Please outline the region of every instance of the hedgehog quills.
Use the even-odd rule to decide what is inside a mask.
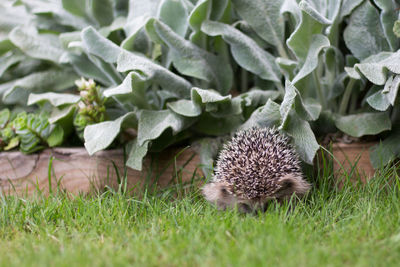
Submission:
[[[308,191],[310,186],[303,178],[301,170],[299,158],[295,150],[289,143],[289,139],[278,131],[276,128],[252,128],[250,129],[237,132],[229,142],[225,144],[219,155],[216,165],[215,173],[212,182],[203,187],[203,193],[207,200],[216,204],[219,208],[223,209],[237,205],[242,209],[249,210],[253,210],[264,207],[270,199],[276,199],[280,200],[289,197],[293,194],[300,196],[304,195]]]

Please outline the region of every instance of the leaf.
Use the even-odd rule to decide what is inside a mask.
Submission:
[[[305,162],[312,165],[313,164],[313,160],[317,151],[319,150],[319,146],[317,142],[314,134],[308,122],[302,119],[292,112],[289,116],[289,122],[287,128],[285,132],[291,137],[293,138],[293,142],[296,149],[301,159]]]
[[[257,87],[253,87],[247,92],[235,97],[234,99],[238,98],[243,100],[245,106],[250,106],[257,107],[261,105],[265,105],[268,101],[269,99],[273,100],[277,99],[280,95],[280,92],[271,90],[262,90]]]
[[[398,75],[396,75],[392,80],[390,79],[386,82],[385,87],[383,91],[383,93],[387,94],[387,97],[391,105],[394,106],[398,93],[400,86],[400,76]]]
[[[270,99],[269,98],[267,102],[265,105],[258,108],[252,113],[250,117],[240,128],[241,129],[247,129],[255,126],[262,127],[270,127],[279,123],[281,116],[279,108],[279,104],[276,103]]]
[[[297,89],[292,85],[290,81],[286,81],[285,88],[285,94],[282,102],[280,106],[281,122],[280,128],[285,129],[289,114],[294,107],[295,99],[297,95]]]
[[[167,107],[177,114],[187,117],[196,117],[200,115],[202,111],[200,106],[196,104],[189,100],[183,99],[176,101],[167,103]]]
[[[386,95],[381,92],[383,91],[379,91],[369,96],[367,99],[368,104],[373,108],[378,111],[385,111],[389,108],[390,104],[388,100]]]
[[[52,104],[51,105],[56,107],[61,106],[67,104],[73,104],[77,103],[80,99],[80,96],[71,94],[66,94],[49,92],[48,93],[38,94],[31,93],[29,96],[28,100],[27,105],[30,105],[46,101],[47,101]]]
[[[262,79],[280,82],[280,75],[278,67],[275,62],[275,58],[265,50],[258,46],[256,42],[235,28],[229,25],[217,22],[205,21],[200,29],[208,35],[213,36],[221,35],[226,42],[230,44],[232,56],[233,56],[237,63],[245,69],[261,77]]]
[[[339,39],[339,25],[341,22],[340,13],[340,9],[342,0],[327,0],[323,1],[315,0],[306,0],[300,2],[299,7],[311,17],[316,21],[324,25],[327,25],[325,32],[330,41],[334,46],[338,46]],[[297,12],[293,10],[287,10],[292,13]],[[286,3],[286,10],[288,7]]]
[[[158,7],[161,1],[159,0],[129,0],[129,11],[127,19],[128,23],[134,20],[139,17],[145,16],[150,17],[155,17],[158,10]]]
[[[370,148],[369,153],[370,151],[370,159],[372,164],[375,169],[386,166],[386,165],[394,160],[400,156],[400,129],[397,125],[391,132],[387,138],[376,145]]]
[[[388,98],[387,100],[387,95],[382,93],[383,90],[379,90],[379,91],[369,96],[367,99],[368,104],[376,110],[381,111],[385,111],[389,108],[390,104]]]
[[[310,45],[306,59],[300,70],[294,78],[292,82],[294,84],[295,84],[304,78],[315,70],[318,65],[318,57],[321,51],[325,48],[329,47],[330,43],[328,38],[320,34],[318,34],[313,36],[313,39]]]
[[[149,18],[145,16],[142,16],[137,18],[132,21],[128,21],[124,28],[125,31],[127,35],[127,37],[121,44],[121,48],[131,51],[134,51],[135,46],[138,42],[142,41],[147,44],[149,41],[147,36],[144,36],[145,31],[143,29]]]
[[[222,57],[219,57],[203,49],[184,39],[172,31],[168,26],[161,22],[154,19],[151,19],[146,25],[147,32],[152,32],[152,34],[157,34],[160,39],[171,49],[172,62],[179,72],[183,74],[204,80],[210,83],[209,87],[214,87],[224,95],[228,93],[232,86],[232,80],[233,76],[231,66],[224,61]]]
[[[106,89],[103,93],[105,97],[117,96],[130,94],[130,96],[122,96],[122,98],[128,98],[131,103],[137,107],[142,109],[143,108],[150,108],[150,107],[146,98],[146,91],[150,85],[149,78],[145,77],[138,72],[132,71],[127,75],[122,83],[116,87],[112,88]]]
[[[35,28],[29,27],[17,27],[12,30],[9,35],[10,40],[26,54],[34,58],[48,60],[58,63],[64,51],[61,46],[61,44],[57,36],[52,34],[39,34]]]
[[[202,24],[205,20],[209,19],[211,12],[211,6],[214,1],[206,0],[201,0],[196,3],[196,4],[189,16],[189,24],[193,31],[195,32],[199,32]]]
[[[15,52],[12,53],[10,52],[0,58],[0,78],[4,73],[5,71],[15,64],[25,59],[25,57],[23,54]]]
[[[17,147],[19,145],[20,139],[18,136],[16,137],[11,138],[8,144],[8,145],[3,148],[5,150],[3,151],[7,151]]]
[[[91,0],[90,2],[89,0],[90,5],[89,7],[94,18],[99,22],[100,26],[108,25],[112,23],[114,18],[113,11],[112,0]]]
[[[127,160],[126,165],[127,166],[133,169],[140,171],[142,170],[142,165],[143,159],[146,155],[148,151],[149,142],[144,142],[144,144],[140,146],[138,144],[137,139],[135,139],[130,142],[127,145],[128,156]]]
[[[0,39],[0,56],[4,55],[7,52],[15,48],[16,48],[9,39]]]
[[[202,114],[199,118],[197,123],[190,128],[196,132],[204,135],[219,136],[229,134],[233,132],[238,129],[240,125],[244,122],[243,115],[235,115],[221,118],[217,118],[206,112]]]
[[[281,17],[282,15],[286,15],[285,13],[289,14],[293,16],[293,20],[290,16],[289,19],[292,24],[293,23],[294,26],[298,26],[301,20],[301,9],[300,9],[297,1],[295,0],[284,0],[281,8],[280,11]]]
[[[68,71],[55,70],[51,70],[47,71],[37,72],[20,79],[15,80],[10,86],[4,93],[3,98],[4,103],[20,103],[25,105],[28,98],[29,94],[33,92],[52,91],[59,91],[64,90],[73,86],[75,81],[78,77],[73,73]]]
[[[301,63],[305,62],[306,59],[309,52],[309,49],[313,41],[313,35],[322,33],[323,26],[325,25],[320,22],[321,21],[317,21],[313,18],[306,12],[302,9],[301,15],[302,13],[301,20],[296,29],[289,37],[286,42],[288,46],[293,52]]]
[[[58,108],[56,106],[52,111],[50,116],[49,119],[48,119],[51,124],[54,124],[59,122],[70,117],[71,117],[72,120],[72,115],[75,113],[76,107],[77,106],[71,105],[67,106]],[[63,129],[66,131],[69,129],[65,129],[66,127]],[[73,125],[69,126],[72,127],[72,126]]]
[[[365,77],[373,83],[378,85],[382,85],[386,83],[387,77],[387,72],[388,70],[396,74],[400,74],[400,50],[395,53],[390,53],[384,52],[370,57],[358,64],[354,64],[354,68],[364,75]]]
[[[284,22],[280,14],[280,9],[282,5],[283,1],[281,0],[232,0],[233,5],[241,17],[253,28],[256,33],[269,43],[277,47],[280,53],[283,48],[284,28]]]
[[[331,46],[326,49],[324,54],[325,68],[326,66],[325,75],[325,79],[326,83],[330,85],[334,84],[340,79],[339,76],[344,75],[343,71],[344,65],[344,57],[341,51],[336,47],[331,45]]]
[[[299,7],[308,14],[315,20],[324,25],[329,25],[333,23],[332,19],[334,19],[334,17],[331,12],[335,12],[338,7],[339,5],[340,7],[340,0],[326,1],[314,1],[314,2],[311,0],[305,1],[304,0],[299,3]],[[335,3],[335,7],[326,8],[328,7],[326,6],[331,3]],[[328,15],[331,14],[331,16]]]
[[[167,103],[168,108],[169,108],[176,113],[183,116],[188,117],[196,117],[200,115],[202,111],[202,107],[205,107],[205,111],[217,111],[218,107],[214,104],[222,103],[226,103],[231,101],[231,95],[226,96],[222,96],[218,93],[211,90],[206,90],[194,87],[191,91],[191,101],[183,99],[176,101]],[[226,106],[225,109],[231,115],[231,110]]]
[[[382,51],[386,51],[390,49],[387,41],[381,26],[378,12],[369,1],[364,1],[364,3],[355,9],[352,14],[348,25],[343,34],[346,45],[350,50],[354,56],[361,60],[378,53]],[[360,40],[364,40],[361,43]]]
[[[312,121],[317,120],[319,116],[322,108],[320,104],[316,101],[311,99],[307,99],[307,102],[303,100],[299,92],[296,88],[290,81],[286,81],[285,91],[285,95],[280,107],[280,113],[282,118],[280,127],[285,130],[288,118],[288,117],[292,110],[295,110],[298,116],[302,119],[308,121]]]
[[[138,54],[133,53],[123,50],[118,58],[117,65],[117,71],[123,72],[131,70],[140,71],[155,83],[160,85],[164,89],[169,91],[181,97],[185,98],[190,95],[190,90],[192,86],[189,82],[165,68]]]
[[[90,53],[95,55],[99,57],[108,63],[116,63],[119,55],[122,49],[108,39],[104,37],[97,32],[94,28],[90,26],[82,30],[81,35],[83,47]]]
[[[137,142],[141,146],[147,141],[154,140],[160,136],[166,129],[171,128],[174,135],[188,127],[193,121],[192,119],[186,118],[175,113],[169,110],[162,110],[158,111],[148,110],[142,110],[139,116],[139,121]]]
[[[361,4],[364,0],[342,0],[342,3],[340,13],[341,18],[342,18],[351,14],[353,10]]]
[[[357,72],[355,68],[346,67],[344,68],[347,74],[350,78],[358,80],[361,79],[361,75]]]
[[[354,137],[360,137],[366,135],[375,135],[384,131],[391,129],[391,122],[389,117],[386,112],[381,112],[377,113],[363,113],[354,115],[342,116],[338,116],[335,120],[335,124],[338,129],[347,134]]]
[[[63,29],[67,26],[72,27],[78,29],[83,28],[89,25],[89,21],[81,17],[75,15],[65,10],[62,6],[61,1],[31,1],[24,1],[24,4],[28,9],[31,13],[35,15],[35,19],[39,27],[39,28],[50,31]]]
[[[189,22],[190,26],[194,32],[199,32],[203,22],[209,19],[217,21],[220,20],[228,6],[228,0],[210,1],[212,0],[201,0],[196,3],[196,5],[191,12],[189,16]]]
[[[214,171],[213,169],[214,161],[217,157],[222,145],[223,145],[223,138],[203,138],[201,139],[196,141],[192,146],[200,157],[201,166],[203,173],[206,177],[207,181],[211,179]]]
[[[73,14],[78,16],[83,17],[85,16],[85,9],[83,8],[86,4],[86,0],[84,0],[84,3],[82,3],[82,0],[62,0],[62,7],[69,12]]]
[[[132,125],[135,125],[137,120],[136,113],[130,112],[124,115],[113,121],[107,121],[91,125],[86,126],[84,130],[84,138],[85,142],[84,144],[90,156],[96,152],[104,149],[108,147],[115,139],[119,134],[122,128],[126,126],[132,127]]]
[[[191,95],[192,101],[198,104],[216,103],[221,102],[227,101],[231,99],[231,95],[226,96],[222,96],[222,95],[212,90],[207,90],[199,88],[194,87],[191,91]]]
[[[143,45],[147,46],[149,42],[148,37],[143,29],[145,25],[150,17],[156,17],[159,9],[160,0],[129,0],[129,9],[126,26],[124,26],[124,30],[127,37],[121,45],[121,47],[130,51],[133,51],[146,53],[147,48],[144,48]],[[138,45],[141,46],[141,50],[136,49]]]
[[[7,108],[0,110],[0,129],[2,129],[6,126],[9,121],[11,114],[9,109]]]
[[[396,20],[393,27],[393,31],[396,37],[399,38],[400,38],[400,20]],[[0,52],[1,50],[1,45],[0,47]]]
[[[187,31],[188,25],[188,13],[185,7],[181,1],[177,0],[164,0],[160,5],[158,13],[159,13],[159,19],[167,25],[176,33],[181,37],[185,37]]]
[[[100,58],[96,56],[89,54],[88,57],[91,63],[97,67],[103,74],[108,80],[110,84],[110,85],[115,86],[121,83],[123,79],[123,76],[119,73],[117,71],[114,65],[115,64],[111,64],[107,63]]]
[[[84,54],[78,55],[71,53],[67,53],[68,61],[72,66],[75,71],[75,72],[84,77],[94,79],[94,80],[103,84],[107,86],[111,86],[113,85],[113,81],[111,81],[104,73],[102,69],[97,66],[85,55]]]
[[[280,57],[275,60],[280,69],[280,70],[284,75],[286,80],[293,80],[295,73],[296,67],[297,69],[298,62],[293,60],[288,59]]]
[[[391,0],[374,0],[374,3],[382,10],[380,13],[380,19],[384,34],[392,51],[396,51],[398,49],[399,45],[399,41],[397,37],[395,35],[393,31],[393,27],[395,23],[395,22],[398,18],[398,14],[397,5]]]
[[[4,0],[0,4],[0,40],[4,40],[4,39],[8,38],[8,34],[15,28],[19,26],[23,26],[27,25],[30,20],[31,20],[33,16],[27,12],[24,6],[20,5],[19,6],[15,5],[11,6],[7,5],[3,5]]]
[[[55,125],[51,133],[47,138],[46,140],[48,144],[49,147],[53,147],[58,146],[62,144],[64,139],[64,132],[63,128],[59,125]]]
[[[391,75],[387,80],[383,89],[376,92],[368,97],[367,100],[368,104],[375,109],[380,111],[384,111],[388,109],[390,105],[394,106],[396,101],[397,95],[400,85],[400,76],[398,75],[395,76]]]

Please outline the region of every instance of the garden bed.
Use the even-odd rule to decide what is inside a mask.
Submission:
[[[160,188],[179,183],[190,183],[202,176],[200,157],[192,148],[179,148],[169,149],[164,152],[147,156],[144,162],[142,171],[125,168],[123,150],[108,150],[98,152],[91,157],[84,148],[54,148],[45,150],[39,154],[26,155],[20,152],[0,152],[0,188],[3,193],[9,195],[31,195],[39,191],[45,194],[58,189],[74,194],[85,193],[100,191],[107,187],[118,189],[119,185],[124,179],[126,170],[126,187],[130,189],[134,188],[134,192],[140,192],[144,185],[158,185]],[[335,177],[345,177],[344,174],[348,174],[353,180],[360,176],[362,182],[369,180],[375,173],[370,161],[369,148],[377,143],[370,142],[366,143],[336,143],[332,145],[332,152],[335,158],[333,162]]]
[[[126,185],[128,189],[135,188],[136,193],[145,185],[157,185],[164,188],[170,184],[193,182],[200,173],[198,155],[191,149],[169,149],[157,155],[150,154],[144,161],[143,170],[139,171],[124,167],[124,156],[122,150],[111,150],[99,152],[90,157],[85,148],[54,148],[45,150],[38,154],[26,155],[20,152],[6,152],[0,153],[0,191],[7,195],[31,195],[39,191],[45,194],[58,189],[74,194],[85,193],[103,190],[106,186],[117,190],[120,184],[124,182],[124,174],[126,169]]]
[[[349,176],[352,182],[356,182],[359,179],[364,183],[368,181],[376,173],[371,163],[369,149],[373,146],[377,144],[376,142],[357,142],[355,143],[336,143],[332,145],[332,152],[334,157],[333,162],[334,173],[336,178],[339,179],[343,179],[347,176]],[[339,180],[339,184],[342,185],[343,181]]]

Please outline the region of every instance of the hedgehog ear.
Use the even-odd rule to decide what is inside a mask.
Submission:
[[[282,186],[281,187],[275,194],[275,198],[289,197],[293,194],[296,194],[297,196],[301,196],[308,192],[310,188],[310,184],[304,180],[301,176],[302,175],[291,174],[287,174],[280,179],[278,183]]]

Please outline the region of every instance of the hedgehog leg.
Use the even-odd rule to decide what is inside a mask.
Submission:
[[[297,196],[301,197],[302,196],[308,192],[311,186],[308,182],[304,180],[300,174],[295,174],[291,173],[293,174],[288,174],[284,176],[280,179],[278,183],[282,186],[281,187],[275,194],[276,199],[284,199],[289,198],[294,194]]]
[[[216,204],[219,209],[224,210],[228,207],[234,207],[237,203],[237,199],[234,195],[230,194],[226,185],[219,183],[213,182],[215,183],[209,183],[205,185],[202,189],[202,192],[206,199],[208,201],[212,203]]]

